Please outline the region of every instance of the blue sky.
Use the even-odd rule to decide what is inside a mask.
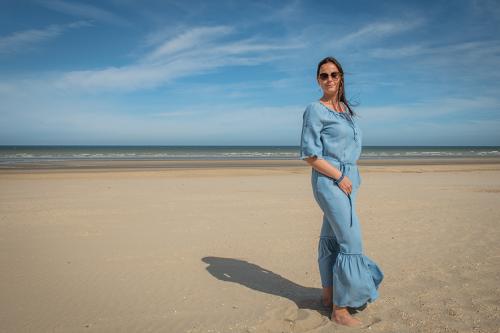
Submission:
[[[316,64],[325,56],[333,56],[340,60],[346,72],[347,97],[358,104],[355,110],[360,116],[364,145],[500,145],[500,2],[492,0],[418,1],[149,1],[127,0],[89,1],[49,0],[25,1],[3,0],[0,13],[0,144],[220,145],[299,145],[303,110],[308,103],[322,97],[315,78]]]

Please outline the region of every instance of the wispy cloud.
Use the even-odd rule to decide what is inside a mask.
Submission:
[[[446,97],[411,103],[386,105],[374,107],[359,107],[358,111],[361,115],[360,122],[363,129],[363,141],[368,145],[393,145],[395,141],[400,145],[488,145],[497,144],[500,138],[498,114],[500,107],[500,100],[496,97],[479,96],[470,98]]]
[[[500,135],[498,129],[500,125],[500,121],[495,119],[481,120],[474,120],[472,119],[468,121],[444,122],[421,121],[412,123],[400,124],[397,126],[364,126],[363,137],[363,141],[365,145],[380,145],[384,146],[397,144],[400,145],[427,145],[431,146],[440,145],[447,145],[454,146],[461,145],[465,146],[476,145],[485,145],[483,146],[497,145],[500,140]]]
[[[404,61],[412,61],[415,68],[425,68],[429,71],[433,71],[437,76],[440,73],[446,73],[446,77],[471,85],[471,88],[481,85],[488,80],[498,80],[500,77],[500,72],[496,70],[500,64],[500,40],[493,40],[481,40],[442,44],[416,43],[399,47],[378,48],[366,50],[365,53],[375,59],[397,60]]]
[[[444,45],[431,45],[428,43],[419,43],[392,48],[376,48],[369,51],[371,56],[379,58],[394,59],[401,58],[424,55],[455,55],[459,54],[462,59],[465,55],[472,56],[478,61],[485,56],[498,54],[500,51],[500,41],[496,40],[484,40],[482,41],[470,41]]]
[[[0,124],[0,142],[11,145],[15,142],[26,144],[57,144],[58,137],[65,136],[65,144],[223,144],[234,144],[236,139],[239,144],[295,144],[299,142],[301,116],[303,109],[303,105],[264,106],[252,107],[239,104],[229,104],[207,105],[193,104],[180,108],[172,106],[167,102],[148,108],[148,112],[131,112],[137,107],[120,101],[115,102],[82,98],[77,101],[62,97],[58,99],[43,97],[37,100],[29,99],[20,100],[7,97],[7,102],[0,106],[2,117]]]
[[[295,22],[303,19],[303,1],[299,0],[293,0],[286,2],[282,2],[278,8],[274,7],[271,3],[262,2],[262,3],[255,2],[254,5],[262,8],[263,15],[253,19],[253,24],[272,23],[279,23],[287,25],[290,22]]]
[[[276,40],[253,38],[226,40],[222,38],[235,33],[233,28],[225,26],[218,26],[214,27],[195,27],[159,44],[132,64],[120,67],[111,67],[103,69],[82,71],[76,71],[65,73],[56,84],[61,88],[82,88],[88,90],[123,90],[127,91],[151,88],[168,82],[174,79],[213,70],[227,66],[244,65],[249,66],[279,60],[286,56],[286,51],[303,47],[303,45],[290,40],[280,39],[278,44]]]
[[[189,30],[180,34],[180,35],[173,38],[162,43],[143,59],[152,62],[156,60],[164,59],[165,56],[168,56],[181,51],[189,50],[201,44],[207,44],[213,40],[231,33],[233,29],[227,26],[218,26],[214,27],[200,27]]]
[[[367,24],[355,31],[354,31],[335,41],[336,46],[343,47],[349,44],[362,44],[375,41],[390,36],[412,30],[420,26],[424,23],[424,19],[415,19],[408,21],[389,21],[375,22]]]
[[[475,119],[486,118],[493,118],[500,108],[500,100],[496,97],[482,96],[467,98],[447,97],[410,103],[400,104],[396,104],[373,107],[369,106],[365,107],[361,106],[359,110],[362,117],[362,121],[378,123],[412,123],[416,121],[424,121],[440,122],[443,118],[447,117],[449,122],[455,119],[462,121],[473,115]]]
[[[128,21],[116,14],[98,7],[83,3],[79,3],[57,0],[40,0],[39,3],[47,8],[70,15],[88,19],[94,20],[111,24],[123,26],[130,25]]]
[[[193,111],[172,111],[170,112],[163,112],[155,113],[151,114],[151,116],[156,117],[186,117],[193,116],[197,114],[197,112]]]
[[[472,10],[474,14],[493,18],[497,20],[500,20],[500,4],[498,1],[494,0],[471,0]]]
[[[88,22],[84,21],[80,21],[64,25],[52,25],[39,29],[33,29],[18,31],[6,36],[0,38],[0,54],[11,54],[24,52],[32,49],[36,46],[53,39],[62,34],[65,30],[92,25]]]

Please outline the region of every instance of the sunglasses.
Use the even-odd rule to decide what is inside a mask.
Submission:
[[[319,78],[324,81],[328,80],[328,77],[331,76],[332,80],[337,80],[341,77],[342,73],[338,72],[333,72],[331,73],[321,73],[319,74]]]

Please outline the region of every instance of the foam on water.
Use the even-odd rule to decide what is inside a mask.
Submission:
[[[219,160],[244,159],[271,160],[275,159],[292,160],[299,158],[299,147],[293,146],[0,146],[0,164],[7,164],[23,162],[78,160]],[[455,158],[471,157],[476,158],[500,156],[500,147],[420,147],[414,146],[400,147],[379,146],[375,147],[365,146],[360,159],[396,159],[419,158]]]

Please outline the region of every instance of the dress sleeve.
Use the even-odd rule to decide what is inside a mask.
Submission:
[[[301,136],[300,153],[300,159],[303,159],[315,156],[319,159],[323,159],[323,146],[320,133],[323,127],[321,120],[311,107],[309,107],[304,111],[303,118],[303,124]]]

